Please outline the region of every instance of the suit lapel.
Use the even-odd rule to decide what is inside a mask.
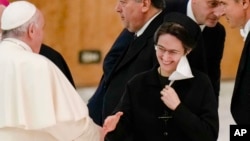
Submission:
[[[239,82],[239,81],[241,77],[242,73],[246,66],[246,60],[249,53],[248,53],[250,46],[250,35],[249,33],[245,42],[243,50],[241,56],[240,61],[237,72],[235,87],[235,91],[237,89]]]
[[[150,40],[154,38],[153,37],[154,33],[159,26],[163,21],[164,11],[163,11],[151,22],[142,35],[137,38],[132,42],[128,48],[123,54],[119,60],[116,64],[115,71],[114,73],[118,71],[128,63],[134,59],[145,47],[150,47],[147,44],[149,39]]]
[[[144,37],[138,37],[137,39],[132,42],[128,49],[125,53],[123,57],[123,58],[119,64],[117,68],[117,70],[121,68],[121,67],[125,65],[136,57],[139,52],[145,47],[146,42],[144,41],[148,40]]]

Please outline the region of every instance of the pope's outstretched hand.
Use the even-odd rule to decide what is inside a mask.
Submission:
[[[116,127],[117,123],[119,122],[120,118],[123,114],[123,112],[118,112],[114,115],[108,116],[105,120],[103,126],[103,133],[104,137],[105,137],[107,133],[113,131]]]

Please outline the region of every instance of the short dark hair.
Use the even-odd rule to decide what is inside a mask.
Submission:
[[[165,22],[157,29],[154,36],[154,41],[156,45],[160,36],[165,34],[169,34],[174,36],[182,42],[185,51],[186,53],[189,49],[193,49],[196,45],[197,41],[197,39],[193,38],[187,30],[181,25],[177,23],[173,22]]]
[[[201,30],[197,23],[190,18],[186,15],[181,13],[176,12],[173,12],[166,14],[164,18],[164,22],[157,30],[155,34],[154,39],[155,43],[159,42],[158,41],[159,36],[163,34],[170,34],[174,36],[179,39],[182,43],[185,49],[192,48],[196,47],[197,42],[200,40],[201,36]]]
[[[164,9],[166,6],[165,2],[166,4],[165,0],[151,0],[153,6],[159,9]]]
[[[163,10],[166,6],[166,0],[151,0],[151,4],[156,8],[158,9],[162,9]],[[142,0],[134,0],[137,2],[142,2]]]

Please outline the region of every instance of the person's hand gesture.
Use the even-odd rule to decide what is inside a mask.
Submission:
[[[177,94],[173,88],[167,85],[166,84],[165,88],[162,88],[164,89],[160,92],[162,96],[161,95],[161,99],[168,108],[174,111],[179,104],[180,104],[180,100]]]
[[[103,131],[104,137],[105,137],[107,133],[113,131],[116,127],[117,123],[119,122],[120,118],[123,114],[123,112],[118,112],[114,115],[108,116],[105,120],[103,126]]]

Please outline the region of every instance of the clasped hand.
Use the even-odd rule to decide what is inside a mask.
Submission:
[[[181,103],[179,98],[177,94],[173,88],[167,85],[162,89],[162,91],[160,92],[162,96],[161,95],[161,99],[168,108],[174,111],[180,103]]]

